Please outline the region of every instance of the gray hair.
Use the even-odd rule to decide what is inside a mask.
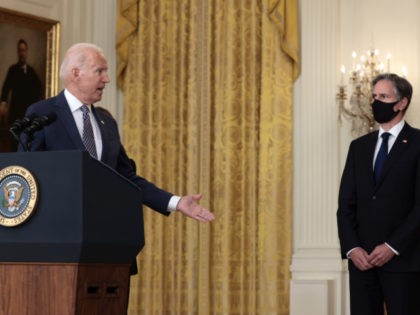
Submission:
[[[88,43],[77,43],[70,47],[67,51],[60,67],[60,79],[65,83],[70,75],[73,68],[83,68],[86,60],[91,52],[96,52],[100,54],[105,58],[103,50],[98,46],[94,44]]]

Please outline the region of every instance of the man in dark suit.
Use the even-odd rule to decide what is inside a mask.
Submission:
[[[129,158],[121,142],[116,121],[104,111],[95,109],[93,104],[101,100],[104,88],[110,81],[108,74],[108,65],[102,49],[92,44],[80,43],[72,46],[66,53],[60,69],[60,76],[66,89],[54,97],[40,101],[30,106],[26,113],[27,118],[34,115],[43,116],[50,116],[53,112],[57,116],[55,121],[41,130],[36,132],[30,146],[30,151],[79,150],[87,149],[83,141],[85,129],[85,122],[89,122],[90,129],[93,133],[92,138],[93,151],[91,155],[111,167],[141,188],[144,204],[161,213],[167,215],[174,211],[178,211],[190,217],[203,222],[214,221],[214,215],[198,204],[201,195],[176,196],[157,187],[152,183],[137,175]],[[83,113],[83,108],[87,108],[87,113]],[[18,150],[24,150],[22,144]]]
[[[394,74],[381,74],[372,81],[372,108],[375,119],[380,125],[379,130],[358,138],[351,143],[341,181],[337,216],[342,258],[348,258],[348,263],[350,282],[350,301],[351,313],[355,315],[383,315],[385,303],[388,315],[409,315],[420,314],[420,299],[418,293],[420,281],[420,130],[412,128],[403,119],[412,97],[412,86],[407,80]]]

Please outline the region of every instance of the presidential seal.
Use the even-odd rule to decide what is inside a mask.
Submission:
[[[8,227],[11,227],[19,225],[25,222],[34,212],[38,199],[38,189],[36,181],[33,175],[25,168],[18,166],[10,166],[0,170],[0,225]]]

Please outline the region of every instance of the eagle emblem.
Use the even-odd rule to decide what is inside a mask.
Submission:
[[[8,209],[8,211],[13,212],[16,210],[19,210],[19,208],[23,202],[23,200],[21,200],[23,189],[24,188],[21,183],[20,183],[16,181],[14,181],[7,183],[4,187],[4,191],[5,205]]]

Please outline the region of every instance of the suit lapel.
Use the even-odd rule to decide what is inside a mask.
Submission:
[[[56,102],[58,117],[62,122],[70,138],[74,144],[76,148],[84,150],[84,146],[76,125],[73,115],[67,102],[63,91],[57,96],[57,100]]]
[[[373,171],[373,166],[374,156],[376,144],[378,137],[378,131],[369,134],[369,137],[366,143],[365,151],[367,152],[366,157],[367,157],[365,161],[365,174],[369,174],[368,179],[372,187],[376,186],[375,185],[375,181]]]
[[[100,133],[101,133],[102,143],[102,154],[100,159],[102,162],[106,162],[108,157],[109,148],[108,147],[109,143],[108,138],[108,134],[106,129],[107,127],[105,121],[105,119],[103,118],[101,110],[97,110],[92,104],[92,111],[99,127]]]

